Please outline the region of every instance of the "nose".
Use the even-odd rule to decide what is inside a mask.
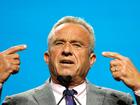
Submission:
[[[62,55],[65,56],[72,56],[72,54],[71,45],[67,43],[66,43],[63,48]]]

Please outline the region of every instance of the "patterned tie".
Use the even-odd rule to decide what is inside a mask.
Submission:
[[[66,105],[76,105],[76,103],[73,96],[78,93],[76,92],[78,91],[76,91],[72,89],[72,90],[67,89],[65,90],[64,90],[63,94],[65,95],[66,103]]]

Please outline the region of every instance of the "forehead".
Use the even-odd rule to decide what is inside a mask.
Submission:
[[[83,26],[79,24],[69,23],[66,23],[62,24],[54,29],[52,34],[51,37],[52,40],[58,39],[71,40],[79,40],[89,42],[90,38],[90,35],[87,29]]]

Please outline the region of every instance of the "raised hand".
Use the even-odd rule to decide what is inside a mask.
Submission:
[[[26,45],[17,45],[19,46],[15,46],[8,49],[2,52],[0,52],[0,83],[4,83],[8,78],[10,75],[15,73],[18,72],[19,68],[20,60],[19,61],[19,56],[16,52],[26,49]]]
[[[140,90],[140,74],[136,68],[133,64],[131,60],[128,58],[117,53],[113,52],[103,52],[102,55],[109,58],[113,58],[115,59],[111,61],[110,64],[110,69],[114,78],[117,80],[121,80],[122,81],[130,88],[134,91],[139,90]]]

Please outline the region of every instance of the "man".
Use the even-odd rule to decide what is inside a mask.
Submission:
[[[85,79],[88,72],[90,68],[95,62],[96,58],[94,51],[95,38],[94,37],[94,32],[91,26],[82,19],[77,17],[67,16],[69,17],[64,17],[57,22],[52,29],[49,35],[48,39],[48,43],[49,47],[47,52],[44,54],[44,58],[49,67],[51,77],[48,82],[41,86],[23,93],[7,97],[3,104],[4,105],[57,105],[55,104],[64,105],[69,105],[70,101],[65,97],[70,96],[72,97],[71,101],[73,101],[73,105],[76,103],[78,105],[132,105],[133,103],[131,97],[127,94],[113,90],[95,86],[91,84]],[[139,94],[140,88],[140,74],[129,59],[117,53],[111,52],[103,52],[103,56],[115,59],[110,62],[110,68],[113,76],[116,80],[120,80],[131,89],[133,90],[137,100],[137,104],[140,105],[140,98]],[[0,82],[2,83],[13,73],[17,72],[19,67],[19,56],[14,53],[27,47],[20,45],[22,46],[16,46],[5,51],[1,53],[1,64],[4,64],[0,69],[0,75],[1,73]],[[64,94],[65,98],[61,100],[61,98]],[[71,91],[77,93],[72,95]],[[71,93],[68,95],[67,92]]]

